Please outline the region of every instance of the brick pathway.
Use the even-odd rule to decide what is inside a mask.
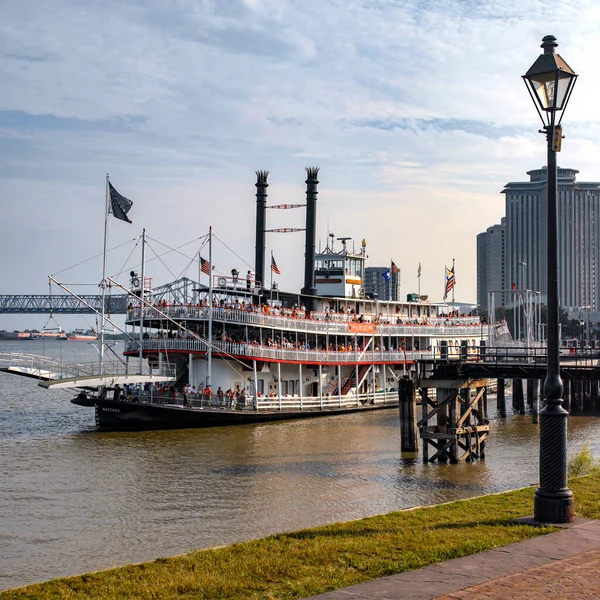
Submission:
[[[532,600],[555,599],[575,600],[584,599],[600,599],[600,521],[578,519],[574,525],[554,533],[530,539],[488,551],[428,566],[418,570],[401,573],[313,597],[322,600],[444,600],[467,598],[471,600],[481,599]]]
[[[457,599],[482,600],[501,599],[505,600],[578,599],[600,599],[600,549],[595,549],[570,558],[552,562],[546,565],[527,570],[517,574],[507,576],[442,596],[438,596],[436,600],[448,600]]]

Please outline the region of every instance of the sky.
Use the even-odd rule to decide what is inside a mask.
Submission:
[[[140,233],[145,226],[149,237],[147,273],[157,286],[185,275],[197,280],[198,270],[193,260],[210,225],[215,233],[214,261],[216,273],[245,272],[254,261],[255,170],[269,170],[269,204],[304,202],[306,166],[319,166],[318,243],[324,246],[328,233],[367,241],[368,266],[389,265],[391,259],[401,268],[402,294],[417,291],[417,268],[422,263],[421,292],[440,302],[444,291],[444,266],[456,261],[456,300],[476,302],[476,236],[504,216],[504,184],[527,179],[525,172],[545,165],[545,138],[538,133],[541,124],[521,78],[540,53],[543,35],[556,35],[561,56],[580,76],[563,121],[565,137],[558,165],[580,170],[579,181],[600,181],[597,63],[596,42],[600,35],[600,5],[594,0],[506,0],[500,3],[471,0],[223,0],[0,0],[0,294],[47,293],[49,273],[84,293],[96,293],[101,278],[106,174],[119,192],[133,201],[129,224],[110,218],[108,270],[126,284],[128,270],[140,267]],[[303,283],[304,233],[267,235],[267,252],[273,251],[281,271],[279,288],[298,291]],[[268,227],[304,227],[304,210],[268,211]],[[46,315],[0,316],[0,329],[44,326]]]

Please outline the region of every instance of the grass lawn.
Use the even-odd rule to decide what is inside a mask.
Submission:
[[[41,583],[0,593],[0,600],[65,598],[72,599],[204,599],[301,598],[507,544],[550,532],[552,528],[538,528],[514,524],[513,518],[532,514],[534,487],[500,494],[425,508],[399,512],[285,534],[219,548],[192,552],[186,555]],[[575,508],[578,516],[600,519],[600,474],[573,479],[569,484],[575,495]]]

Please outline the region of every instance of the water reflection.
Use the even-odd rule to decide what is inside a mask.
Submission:
[[[492,421],[492,434],[486,449],[486,461],[472,464],[424,464],[401,457],[396,410],[275,424],[167,432],[101,433],[93,431],[93,412],[68,404],[69,395],[49,393],[36,387],[35,382],[0,375],[0,502],[4,509],[0,514],[0,588],[188,551],[321,524],[353,519],[419,505],[431,504],[532,484],[538,479],[538,428],[527,415]],[[597,419],[577,417],[569,419],[569,452],[573,452],[589,439],[595,452],[600,452],[600,427]]]

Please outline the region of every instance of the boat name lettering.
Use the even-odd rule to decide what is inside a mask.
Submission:
[[[368,323],[353,322],[348,324],[348,332],[353,333],[375,333],[376,327],[374,324]]]

